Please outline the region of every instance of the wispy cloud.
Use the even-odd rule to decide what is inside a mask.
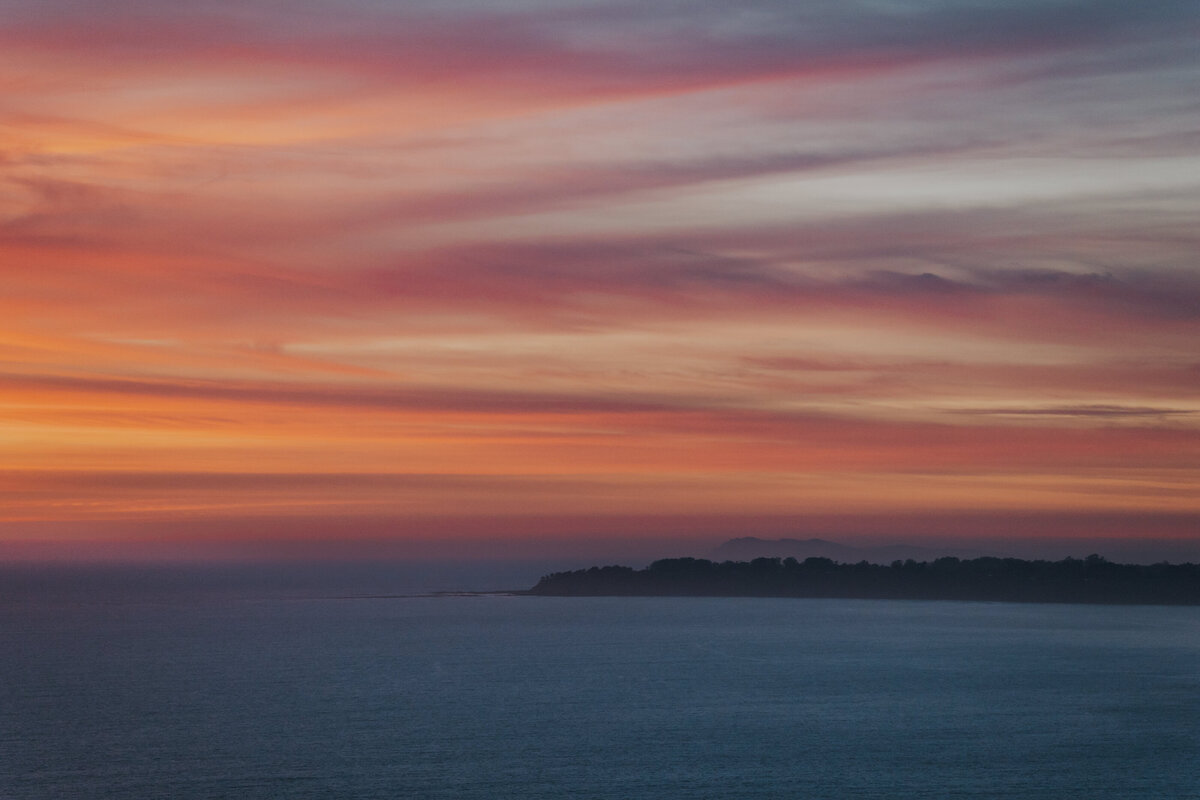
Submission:
[[[1200,197],[1195,4],[1173,0],[846,2],[458,2],[239,2],[45,2],[4,4],[0,24],[0,438],[0,520],[269,519],[425,519],[465,516],[571,520],[572,531],[623,508],[635,520],[782,519],[798,512],[963,515],[970,510],[1118,515],[1197,513],[1200,289],[1196,274]]]
[[[976,415],[1049,417],[1112,417],[1116,418],[1131,417],[1165,417],[1195,414],[1199,410],[1193,409],[1138,407],[1107,405],[1083,405],[1081,406],[1059,406],[1039,408],[1007,408],[955,409],[952,413]]]

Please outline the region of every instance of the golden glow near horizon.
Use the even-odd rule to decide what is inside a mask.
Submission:
[[[183,8],[132,2],[116,13],[55,1],[13,9],[0,27],[0,506],[0,545],[37,538],[59,522],[102,540],[120,520],[171,527],[184,520],[347,518],[442,520],[443,535],[510,536],[514,519],[638,517],[648,534],[699,517],[739,518],[829,516],[1053,513],[1177,519],[1171,535],[1188,536],[1200,519],[1200,153],[1186,36],[1200,12],[1158,3],[1043,30],[1044,2],[973,6],[974,25],[948,0],[906,6],[907,24],[855,3],[834,9],[757,2],[758,15],[730,24],[743,4],[709,5],[683,18],[664,8],[549,2],[494,6],[306,2],[292,15],[255,2]]]

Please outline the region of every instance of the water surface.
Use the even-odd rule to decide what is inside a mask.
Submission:
[[[186,583],[180,590],[116,595],[12,591],[0,605],[0,795],[25,798],[278,798],[842,798],[1200,798],[1200,608],[726,598],[340,597],[336,593],[204,591]]]

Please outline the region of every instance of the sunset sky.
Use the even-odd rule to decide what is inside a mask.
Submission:
[[[847,0],[629,3],[612,0],[292,0],[0,2],[0,557],[315,551],[468,554],[544,547],[570,553],[745,535],[894,538],[1140,537],[1200,541],[1200,8],[1194,0]]]

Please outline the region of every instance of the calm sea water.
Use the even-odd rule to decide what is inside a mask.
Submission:
[[[1200,798],[1200,608],[769,599],[442,597],[345,598],[298,578],[261,592],[213,575],[116,581],[82,573],[50,581],[0,584],[0,670],[0,798],[84,798],[652,798]]]

